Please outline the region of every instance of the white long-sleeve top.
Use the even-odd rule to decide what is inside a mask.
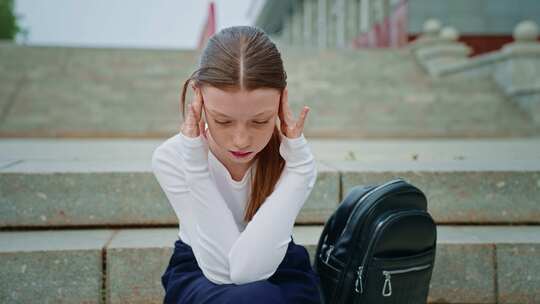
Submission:
[[[207,139],[201,134],[197,137],[188,137],[179,132],[164,142],[155,149],[152,156],[152,168],[157,180],[167,197],[179,220],[179,239],[191,246],[196,260],[206,278],[216,284],[242,284],[266,279],[273,275],[285,256],[291,237],[296,217],[312,190],[317,177],[317,168],[309,146],[303,134],[299,137],[291,139],[283,135],[279,152],[285,160],[285,167],[272,193],[266,199],[248,224],[243,219],[245,210],[251,191],[251,179],[256,162],[254,162],[241,181],[234,181],[227,169],[215,156],[208,147]]]

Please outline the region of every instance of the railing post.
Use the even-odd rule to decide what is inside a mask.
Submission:
[[[509,97],[519,105],[519,107],[531,116],[535,123],[540,124],[540,44],[537,40],[539,33],[538,25],[532,21],[522,21],[515,27],[513,35],[515,42],[504,45],[501,52],[506,55],[506,60],[496,66],[494,79]]]

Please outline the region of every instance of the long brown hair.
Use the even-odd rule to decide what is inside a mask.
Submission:
[[[181,105],[182,117],[185,118],[185,98],[187,87],[191,81],[195,86],[208,85],[225,90],[233,90],[237,89],[249,91],[260,88],[274,88],[280,90],[280,103],[283,90],[286,86],[286,75],[280,53],[275,45],[261,28],[250,26],[233,26],[221,30],[210,38],[201,55],[198,68],[184,83],[181,96]],[[254,179],[252,175],[251,195],[244,214],[244,221],[249,222],[268,196],[272,193],[285,165],[285,161],[278,152],[281,141],[280,132],[276,123],[272,136],[267,145],[257,154],[256,171]]]

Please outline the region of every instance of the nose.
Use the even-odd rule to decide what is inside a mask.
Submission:
[[[241,127],[236,129],[233,135],[233,144],[235,149],[240,151],[244,151],[249,149],[250,143],[250,135],[246,129]]]

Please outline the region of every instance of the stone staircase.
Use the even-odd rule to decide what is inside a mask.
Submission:
[[[291,107],[297,114],[303,105],[311,106],[310,116],[306,122],[305,133],[307,137],[332,138],[420,138],[536,137],[540,135],[540,128],[518,107],[507,99],[497,85],[489,78],[459,78],[433,80],[423,71],[406,49],[390,50],[329,50],[323,51],[299,49],[283,46],[282,53],[287,73]],[[162,138],[174,134],[180,124],[178,112],[179,90],[185,79],[194,71],[199,54],[194,51],[60,48],[56,47],[25,47],[0,43],[0,137],[115,137]]]
[[[79,303],[161,303],[164,292],[161,286],[160,277],[169,260],[178,230],[177,218],[150,171],[150,155],[161,140],[53,139],[5,139],[0,142],[0,156],[3,162],[0,172],[0,255],[4,263],[0,266],[1,298],[4,303],[32,302],[37,298],[52,302]],[[424,191],[428,198],[428,209],[438,224],[437,256],[429,296],[429,303],[538,303],[539,267],[536,262],[540,256],[540,204],[540,156],[534,152],[540,150],[540,141],[533,139],[467,141],[463,140],[330,140],[314,139],[309,140],[320,168],[316,186],[297,219],[294,234],[295,241],[307,247],[312,262],[318,238],[325,220],[352,186],[382,182],[397,176],[403,177]],[[332,153],[337,148],[348,153]]]
[[[25,47],[2,43],[0,47],[0,256],[0,303],[62,302],[67,303],[162,303],[164,292],[159,279],[169,261],[178,231],[178,219],[150,170],[151,152],[166,138],[178,131],[178,91],[182,82],[194,69],[198,54],[191,51],[178,51]],[[304,103],[312,108],[305,130],[319,167],[318,182],[296,221],[294,240],[307,248],[312,262],[318,239],[325,221],[353,186],[380,183],[395,177],[404,178],[424,191],[428,198],[428,210],[438,224],[437,256],[429,296],[429,303],[540,303],[540,267],[537,262],[540,257],[540,129],[517,107],[509,101],[488,78],[432,80],[425,74],[405,50],[354,51],[342,50],[316,51],[282,47],[291,95],[291,106],[297,112]]]

